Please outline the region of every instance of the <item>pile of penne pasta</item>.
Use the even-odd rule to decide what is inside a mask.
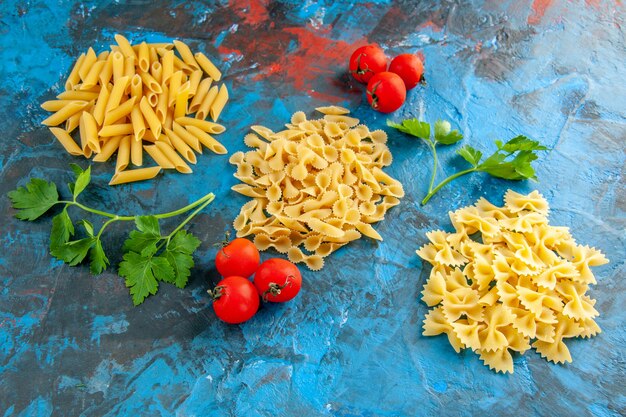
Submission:
[[[221,79],[221,72],[202,52],[193,54],[186,44],[176,40],[171,43],[145,43],[132,46],[125,37],[119,34],[115,36],[117,44],[97,56],[92,47],[78,58],[65,84],[65,91],[52,100],[43,103],[41,108],[55,113],[42,121],[71,155],[81,155],[99,162],[105,162],[117,151],[117,164],[110,185],[120,184],[153,178],[163,169],[174,169],[183,173],[192,173],[188,163],[196,164],[196,153],[202,153],[202,145],[218,154],[227,154],[227,149],[211,135],[225,132],[224,126],[216,123],[228,99],[226,84],[211,85]],[[143,150],[156,162],[156,166],[128,169],[130,163],[136,168],[143,166]],[[80,141],[75,141],[70,134],[78,128]],[[205,120],[209,115],[212,121]]]

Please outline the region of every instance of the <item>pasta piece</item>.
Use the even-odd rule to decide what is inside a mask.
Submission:
[[[93,159],[93,161],[98,162],[106,162],[118,148],[123,137],[124,136],[115,136],[106,141],[102,147],[100,152]]]
[[[221,134],[226,130],[224,126],[219,124],[203,120],[187,117],[177,117],[176,122],[183,126],[194,126],[208,133],[213,134]]]
[[[65,149],[69,153],[76,156],[83,155],[83,149],[80,148],[72,138],[66,130],[60,128],[52,127],[51,126],[50,130]]]
[[[114,83],[124,76],[125,63],[123,54],[117,51],[112,53],[112,59],[113,79]]]
[[[162,126],[158,118],[154,112],[152,108],[145,97],[143,97],[139,104],[141,112],[151,131],[154,136],[158,138],[161,132]]]
[[[199,52],[195,54],[195,59],[198,64],[204,71],[207,75],[215,81],[220,81],[221,77],[221,73],[213,63],[203,54],[203,53]]]
[[[126,118],[126,116],[130,115],[135,105],[136,97],[132,97],[126,101],[118,107],[112,109],[106,112],[103,125],[105,126],[108,125],[113,124],[121,119]]]
[[[213,152],[219,154],[226,154],[227,150],[224,146],[207,133],[196,127],[196,126],[189,125],[185,128],[198,139],[202,144]]]
[[[125,136],[120,142],[117,155],[116,168],[116,172],[124,171],[127,167],[130,159],[131,136]]]
[[[87,112],[83,112],[80,119],[79,130],[80,130],[81,146],[86,157],[88,153],[90,156],[93,151],[100,152],[100,148],[98,136],[97,124],[93,115]],[[91,151],[86,151],[88,147]]]
[[[225,84],[222,84],[219,90],[215,99],[211,105],[209,112],[211,117],[214,122],[216,122],[220,115],[227,102],[229,97],[228,95],[228,91]]]
[[[84,81],[92,67],[97,61],[97,57],[94,50],[90,47],[82,62],[78,72],[80,80]]]
[[[205,96],[196,113],[196,119],[204,120],[209,114],[211,107],[217,96],[219,90],[219,86],[212,86],[209,90]]]
[[[183,75],[183,71],[177,71],[173,73],[169,80],[168,88],[169,92],[168,101],[168,107],[173,107],[176,101],[177,93],[182,84]]]
[[[121,135],[126,135],[133,134],[133,125],[129,123],[123,124],[115,124],[109,125],[102,127],[98,133],[99,136],[104,137],[109,137]]]
[[[144,150],[148,153],[159,166],[164,169],[174,169],[175,167],[174,165],[161,150],[159,150],[158,146],[154,145],[150,145],[148,146],[144,146]]]
[[[183,62],[196,71],[200,68],[194,57],[194,55],[186,44],[178,40],[174,40],[173,42],[177,51],[179,52],[183,60]]]
[[[121,52],[126,56],[124,57],[130,57],[136,60],[137,56],[135,52],[129,42],[123,35],[117,34],[114,37],[119,47]]]
[[[196,136],[195,136],[180,125],[174,121],[172,128],[173,132],[179,136],[184,142],[198,153],[202,154],[202,148],[200,142]]]
[[[184,117],[187,112],[187,103],[189,95],[190,84],[191,83],[187,82],[180,87],[176,95],[175,108],[173,117],[176,119]]]
[[[81,111],[89,104],[87,101],[72,101],[49,117],[42,121],[42,124],[49,126],[57,126],[67,120],[68,118]]]
[[[75,63],[66,81],[65,86],[65,90],[73,90],[75,86],[79,84],[81,79],[80,78],[79,71],[86,56],[83,52],[79,57]],[[59,109],[51,110],[45,109],[49,111],[55,111]]]
[[[211,86],[213,80],[210,78],[204,78],[197,87],[197,89],[190,104],[188,109],[189,113],[193,113],[197,112],[202,102],[209,90]],[[209,105],[210,108],[210,102]]]
[[[158,167],[149,167],[126,171],[119,171],[114,174],[109,183],[109,185],[115,185],[146,180],[156,177],[161,170],[161,167],[157,166]]]
[[[177,135],[172,131],[166,128],[165,131],[166,135],[170,141],[172,146],[188,161],[194,164],[197,162],[195,154],[186,142],[184,141]]]
[[[183,173],[188,174],[192,173],[192,170],[176,152],[171,146],[158,140],[155,144],[161,153],[163,153],[167,158],[174,166],[177,171]]]
[[[131,121],[133,129],[134,141],[140,142],[144,138],[146,131],[145,127],[144,118],[139,105],[135,105],[131,112]]]

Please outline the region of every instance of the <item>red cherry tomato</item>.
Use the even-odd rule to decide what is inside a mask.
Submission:
[[[390,72],[382,72],[375,75],[370,80],[367,86],[367,99],[373,109],[383,113],[389,113],[394,111],[401,107],[406,98],[406,89],[403,81],[398,75]]]
[[[350,72],[355,79],[362,83],[367,83],[375,74],[386,70],[387,66],[387,58],[383,50],[378,45],[366,45],[355,50],[351,56],[349,63],[349,68]]]
[[[220,281],[213,291],[208,291],[213,297],[213,308],[217,316],[223,321],[230,324],[235,324],[242,323],[252,318],[259,308],[259,296],[255,287],[247,278],[236,276],[230,276]]]
[[[394,58],[390,64],[389,71],[394,73],[400,76],[404,82],[407,90],[414,88],[420,81],[422,77],[424,68],[423,69],[423,64],[419,57],[411,54],[401,54]]]
[[[301,275],[296,265],[286,260],[278,258],[273,258],[267,260],[261,264],[256,273],[254,279],[254,284],[264,301],[279,302],[285,302],[294,298],[300,290],[302,282]]]
[[[259,266],[260,260],[260,255],[258,250],[252,242],[243,238],[237,238],[232,241],[221,249],[216,255],[215,264],[217,269],[221,276],[225,277],[232,276],[242,276],[247,278],[253,274]]]

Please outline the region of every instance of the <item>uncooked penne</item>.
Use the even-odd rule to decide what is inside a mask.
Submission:
[[[94,63],[97,62],[97,57],[94,50],[90,47],[78,71],[80,79],[84,81]]]
[[[169,139],[171,144],[176,150],[179,153],[188,161],[194,164],[197,162],[196,156],[192,149],[177,135],[173,131],[169,129],[165,129],[165,134]]]
[[[166,169],[175,169],[174,165],[159,149],[156,145],[145,145],[143,148],[161,168]]]
[[[135,52],[129,42],[123,35],[117,34],[114,37],[121,51],[126,57],[130,57],[137,60],[137,56]]]
[[[175,39],[173,42],[183,61],[186,64],[194,70],[198,70],[200,68],[193,54],[188,46],[184,43]]]
[[[120,141],[117,155],[116,168],[115,167],[116,172],[122,171],[126,169],[128,165],[130,156],[130,149],[132,137],[130,136],[124,136]]]
[[[155,178],[161,170],[161,167],[157,166],[158,167],[151,167],[125,171],[119,171],[114,174],[109,183],[109,185],[117,185],[127,183],[140,181]]]
[[[75,142],[67,131],[63,129],[55,127],[51,127],[50,130],[56,138],[69,154],[76,156],[85,154],[79,145]]]
[[[193,149],[197,152],[203,154],[201,145],[197,137],[196,137],[182,126],[175,122],[173,122],[172,129],[174,133],[175,133],[189,145]]]
[[[217,154],[226,154],[227,150],[224,146],[210,135],[202,130],[195,126],[190,125],[185,128],[192,134],[206,147],[212,151]]]
[[[169,91],[167,85],[162,85],[163,91],[158,97],[158,100],[155,112],[160,122],[164,123],[166,118],[168,109],[168,105]]]
[[[105,109],[105,113],[116,107],[118,107],[122,98],[125,93],[126,88],[130,80],[130,77],[124,76],[115,82],[109,96]]]
[[[93,113],[95,118],[98,125],[102,125],[104,121],[105,116],[106,108],[110,94],[110,90],[113,87],[109,84],[107,84],[102,86],[101,90],[95,104]]]
[[[131,112],[131,119],[133,130],[134,140],[140,142],[144,137],[146,132],[144,120],[143,115],[138,104],[135,104]]]
[[[142,142],[135,140],[131,140],[130,151],[130,157],[131,161],[134,166],[143,166],[143,149]]]
[[[203,75],[203,71],[201,70],[196,70],[190,74],[188,82],[190,83],[189,92],[189,97],[191,97],[195,96],[196,92],[201,81]]]
[[[204,120],[197,119],[189,117],[179,117],[174,120],[181,125],[186,126],[190,125],[195,126],[199,128],[208,133],[217,134],[221,134],[226,130],[224,126],[220,124]]]
[[[142,72],[148,72],[150,67],[150,61],[149,50],[148,46],[146,42],[142,42],[139,46],[138,51],[138,65]]]
[[[82,112],[77,112],[77,113],[68,118],[65,123],[65,129],[68,133],[72,133],[79,125],[80,119]]]
[[[106,162],[118,148],[122,139],[125,136],[115,136],[106,141],[101,147],[101,152],[96,155],[93,159],[93,161],[98,162]]]
[[[111,80],[113,72],[112,62],[113,54],[110,54],[107,59],[105,64],[102,69],[98,77],[100,86],[106,85]]]
[[[160,83],[162,83],[162,67],[160,63],[158,62],[153,62],[150,68],[150,72],[152,76],[160,85],[160,86],[162,90],[164,86]]]
[[[104,126],[112,124],[129,115],[130,115],[137,99],[137,97],[131,97],[130,99],[125,101],[124,103],[117,107],[112,109],[106,113],[104,121]]]
[[[141,72],[140,75],[144,85],[146,86],[152,91],[157,94],[158,94],[162,93],[162,89],[160,84],[148,72]]]
[[[168,86],[169,92],[168,103],[168,107],[172,107],[175,103],[178,90],[182,84],[183,72],[181,71],[177,71],[170,77]]]
[[[203,53],[199,52],[195,54],[195,60],[204,71],[216,82],[221,80],[221,73],[217,67],[210,61],[208,57],[207,57]]]
[[[140,103],[140,108],[145,120],[148,124],[148,125],[154,136],[154,137],[158,138],[161,132],[161,124],[149,103],[146,97],[143,97]]]
[[[213,121],[216,122],[220,115],[227,102],[229,97],[227,88],[225,84],[222,84],[216,97],[211,106],[210,111],[210,115]]]
[[[172,146],[160,141],[155,142],[155,144],[158,148],[167,158],[174,165],[176,170],[182,173],[189,174],[193,172],[192,170],[176,152]]]
[[[86,56],[85,53],[82,53],[77,60],[74,65],[66,81],[65,86],[65,90],[72,90],[76,85],[80,83],[80,78],[79,71],[82,64]],[[51,111],[53,110],[48,110]]]
[[[135,67],[136,58],[135,58],[131,56],[125,56],[124,63],[124,76],[127,77],[131,78],[136,74]]]
[[[187,106],[190,84],[188,80],[187,82],[180,87],[176,95],[175,107],[174,112],[174,116],[173,114],[174,119],[182,117],[187,113]]]
[[[211,78],[204,78],[200,83],[197,88],[196,92],[189,106],[188,111],[190,113],[194,113],[198,110],[204,98],[208,92],[211,86],[212,80]]]
[[[168,82],[170,77],[174,72],[174,52],[168,49],[162,56],[162,75],[161,82],[164,84]]]
[[[112,53],[112,57],[113,79],[115,83],[120,78],[124,76],[125,68],[124,56],[121,52],[117,51]]]
[[[115,124],[103,126],[98,133],[100,137],[109,137],[121,135],[129,135],[133,134],[133,125],[130,123],[125,123],[123,124]]]
[[[56,126],[60,124],[66,120],[73,115],[79,112],[89,105],[88,101],[73,101],[62,108],[44,120],[42,124],[49,126]]]
[[[82,90],[88,90],[94,87],[98,84],[99,80],[99,76],[103,68],[107,61],[96,61],[92,66],[89,72],[85,78],[80,88]]]
[[[81,147],[85,153],[85,147],[89,147],[92,151],[97,152],[101,151],[99,142],[97,122],[92,114],[88,112],[82,112],[79,125],[79,130],[81,141]]]
[[[143,94],[143,85],[141,76],[137,74],[135,74],[132,78],[130,82],[130,88],[131,96],[137,97],[140,100]]]
[[[56,96],[57,99],[67,100],[71,100],[88,101],[97,99],[99,93],[95,92],[82,91],[74,90],[66,91]]]
[[[218,94],[219,90],[218,86],[212,86],[204,98],[196,113],[196,118],[203,120],[209,115],[210,109]]]
[[[48,100],[41,104],[41,108],[47,111],[51,112],[55,112],[66,106],[68,104],[76,100]]]

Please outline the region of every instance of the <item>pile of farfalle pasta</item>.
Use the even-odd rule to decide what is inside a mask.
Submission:
[[[577,244],[566,227],[550,226],[548,222],[548,202],[536,191],[523,196],[510,190],[505,194],[505,207],[498,207],[481,198],[475,205],[449,213],[455,232],[433,231],[427,234],[430,243],[417,250],[418,255],[433,265],[429,280],[424,286],[423,301],[432,308],[424,321],[424,335],[433,336],[445,333],[456,352],[466,348],[473,349],[491,369],[505,373],[514,371],[511,350],[523,353],[532,347],[545,358],[556,363],[571,362],[571,356],[564,342],[565,338],[594,336],[601,331],[594,319],[599,314],[594,307],[595,301],[587,295],[588,286],[597,282],[589,267],[606,264],[608,260],[596,249]]]
[[[230,161],[238,167],[235,176],[243,183],[233,186],[234,190],[253,199],[244,205],[234,223],[238,236],[255,235],[254,243],[261,251],[271,247],[282,253],[286,253],[292,262],[304,262],[312,271],[323,268],[325,257],[342,246],[364,235],[374,239],[383,240],[370,224],[383,220],[388,209],[398,204],[404,195],[402,185],[381,170],[392,163],[392,156],[386,144],[387,136],[383,130],[371,131],[357,119],[347,116],[348,110],[335,106],[317,108],[325,116],[318,120],[307,120],[305,113],[299,111],[294,114],[284,130],[276,132],[262,126],[252,126],[253,133],[246,135],[245,142],[252,150],[233,154]]]

